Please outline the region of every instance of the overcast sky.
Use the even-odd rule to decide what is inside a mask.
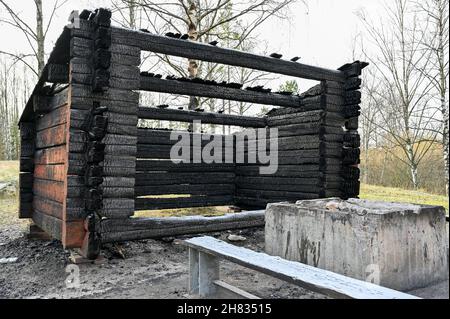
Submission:
[[[279,52],[288,57],[297,55],[301,56],[303,62],[331,68],[336,68],[350,60],[351,56],[351,40],[360,30],[360,25],[355,13],[359,9],[364,8],[374,15],[382,6],[382,0],[306,0],[307,7],[300,3],[292,7],[292,19],[285,21],[270,22],[260,29],[261,39],[267,42],[269,52]],[[84,0],[70,0],[59,11],[48,34],[47,52],[51,48],[66,22],[71,10],[99,6],[105,3],[104,1]],[[22,52],[28,49],[26,40],[21,33],[3,24],[0,34],[0,50]],[[9,2],[14,8],[20,8],[20,17],[26,21],[33,21],[35,8],[32,0],[10,1]],[[48,14],[53,1],[44,0],[45,7],[44,11]],[[6,16],[2,8],[1,16]]]

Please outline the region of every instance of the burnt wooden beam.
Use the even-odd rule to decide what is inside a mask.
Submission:
[[[218,164],[214,163],[209,164],[201,163],[174,163],[170,160],[166,161],[156,160],[147,160],[137,159],[136,164],[136,171],[156,171],[179,172],[234,172],[236,166],[234,164],[226,163],[222,163]]]
[[[198,216],[159,218],[136,218],[124,220],[106,220],[102,221],[100,231],[102,234],[102,242],[112,242],[126,240],[131,240],[153,238],[211,232],[262,226],[264,225],[264,210],[259,211],[252,211],[235,214],[227,214],[223,216],[211,217]]]
[[[148,210],[165,209],[174,208],[197,207],[218,206],[233,205],[233,195],[220,195],[216,196],[197,196],[189,197],[167,198],[135,198],[135,210]]]
[[[195,120],[199,120],[203,123],[208,124],[231,125],[235,126],[248,127],[261,128],[266,126],[266,122],[265,118],[261,118],[235,115],[204,112],[199,112],[188,110],[164,109],[152,107],[144,107],[140,106],[138,110],[138,117],[144,119],[166,120],[170,121],[191,122]]]
[[[135,196],[157,195],[174,194],[178,194],[201,195],[205,196],[220,195],[234,195],[235,188],[234,184],[199,184],[197,185],[173,185],[143,186],[137,186],[135,189]]]
[[[66,88],[60,92],[50,96],[43,95],[37,94],[33,95],[32,99],[33,103],[34,112],[38,114],[43,114],[48,113],[57,108],[67,103],[68,99],[68,89]]]
[[[68,83],[69,81],[69,65],[65,64],[48,64],[47,67],[48,68],[47,73],[47,77],[46,82],[55,83]]]
[[[344,72],[337,70],[333,70],[269,57],[230,49],[222,48],[192,41],[186,41],[152,34],[139,31],[134,31],[116,27],[112,27],[112,33],[113,41],[120,43],[138,46],[143,50],[158,53],[224,64],[249,68],[307,79],[318,80],[331,80],[340,82],[344,82],[345,78]]]
[[[154,77],[141,76],[140,81],[140,90],[166,93],[215,98],[269,105],[274,105],[286,107],[301,107],[301,99],[297,96],[290,96],[273,93],[266,93],[225,87],[198,83],[186,82],[182,82],[174,80],[159,79]]]

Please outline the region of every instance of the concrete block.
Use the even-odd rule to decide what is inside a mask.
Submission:
[[[265,247],[267,253],[335,272],[351,277],[372,282],[383,286],[402,291],[415,289],[448,279],[449,275],[448,262],[448,237],[446,227],[445,211],[444,207],[399,203],[393,203],[355,199],[344,200],[333,198],[302,201],[295,203],[279,203],[269,204],[266,210]]]

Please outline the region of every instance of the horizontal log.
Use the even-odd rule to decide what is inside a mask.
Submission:
[[[134,176],[135,172],[135,168],[131,167],[117,167],[105,166],[107,167],[103,167],[103,176],[119,177],[123,177]],[[80,165],[80,161],[69,161],[68,174],[71,175],[79,175],[83,176],[85,173],[85,167],[84,165]]]
[[[69,79],[69,67],[68,65],[60,64],[55,64],[51,63],[47,65],[47,77],[46,82],[55,83],[68,83]]]
[[[103,149],[104,154],[112,155],[125,156],[136,156],[137,152],[137,146],[135,145],[114,145],[106,144],[104,150]],[[72,142],[69,144],[69,148],[70,152],[77,153],[85,153],[86,151],[86,143]]]
[[[64,203],[65,195],[65,187],[64,182],[53,181],[40,179],[35,178],[33,182],[33,194],[42,197],[61,203]]]
[[[314,149],[300,150],[282,150],[278,152],[278,157],[290,157],[309,158],[332,157],[341,158],[342,154],[342,144],[336,143],[322,143],[324,147]],[[252,154],[256,152],[250,152],[246,150],[245,154]]]
[[[33,213],[33,221],[36,225],[54,238],[60,240],[62,239],[62,224],[63,224],[62,220],[45,214],[45,213],[34,210]]]
[[[100,184],[97,188],[102,194],[103,198],[134,198],[135,194],[135,189],[131,187],[125,188],[127,187],[105,187]],[[67,196],[69,198],[84,198],[87,188],[84,186],[74,186],[72,187],[68,187],[68,191]]]
[[[132,216],[134,213],[134,199],[126,199],[122,198],[120,199],[106,198],[102,201],[104,207],[96,211],[101,217],[123,219]],[[84,199],[76,198],[67,198],[67,214],[73,220],[85,218],[86,216],[85,202]]]
[[[228,184],[234,181],[235,173],[211,173],[207,172],[202,174],[196,173],[136,173],[136,186],[168,185],[179,184]]]
[[[116,167],[119,168],[135,168],[136,162],[136,158],[132,156],[122,156],[110,155],[108,154],[104,156],[104,160],[100,163],[104,168],[108,169],[112,169]],[[85,165],[85,155],[80,153],[69,153],[69,160],[71,165],[80,166]]]
[[[46,96],[37,94],[33,95],[33,108],[35,113],[40,114],[44,114],[49,112],[67,103],[68,101],[68,93],[69,95],[68,87],[60,92],[55,94],[51,96]]]
[[[336,70],[332,70],[284,60],[228,49],[222,48],[201,43],[170,38],[138,31],[133,31],[120,28],[112,27],[112,37],[114,42],[139,46],[143,50],[164,54],[177,56],[205,61],[250,68],[258,70],[308,79],[317,80],[330,80],[344,82],[345,76],[343,72]]]
[[[276,177],[296,177],[315,178],[319,178],[321,175],[319,168],[319,165],[286,165],[284,166],[280,165],[277,169],[276,173],[269,176]],[[236,176],[260,176],[260,170],[258,165],[247,166],[241,165],[236,166]]]
[[[139,70],[139,67],[141,63],[140,55],[136,56],[114,53],[116,52],[111,52],[111,67],[109,69],[111,76],[128,78],[132,78],[136,72],[136,68]],[[74,57],[70,59],[70,63],[71,67],[75,72],[88,74],[92,74],[93,70],[93,65],[91,59],[82,57]],[[126,69],[131,72],[122,72]],[[138,71],[137,73],[139,76],[139,71]]]
[[[71,46],[71,54],[72,58],[75,57],[82,57],[87,58],[91,57],[94,52],[93,47],[94,49],[94,41],[89,39],[81,38],[77,37],[73,37],[70,44]],[[136,46],[120,44],[116,43],[112,43],[108,49],[111,53],[114,53],[122,55],[135,56],[140,56],[140,49]]]
[[[110,89],[106,92],[102,93],[93,93],[91,86],[79,84],[72,84],[71,87],[72,97],[78,97],[86,101],[92,101],[92,99],[105,102],[104,103],[114,100],[117,101],[132,103],[138,104],[139,100],[139,93],[128,90],[114,89]],[[135,112],[138,110],[136,108]],[[90,105],[92,106],[92,102]],[[73,104],[73,98],[72,99]]]
[[[37,131],[42,131],[42,130],[63,124],[67,122],[67,113],[69,109],[68,108],[66,104],[62,105],[62,106],[55,109],[50,112],[45,114],[37,119],[36,128]]]
[[[61,145],[66,143],[67,137],[67,128],[66,124],[62,124],[57,126],[45,129],[41,131],[37,132],[36,139],[36,148],[39,149],[52,147]]]
[[[106,220],[102,221],[101,225],[102,241],[103,243],[118,241],[157,238],[220,231],[253,227],[259,227],[264,225],[264,210],[260,211],[246,212],[235,214],[227,214],[223,216],[211,217],[196,216],[160,218],[134,218],[122,221]]]
[[[137,143],[142,144],[175,145],[173,144],[184,145],[193,145],[194,140],[203,146],[207,144],[212,140],[217,141],[221,141],[222,146],[230,146],[234,145],[234,137],[220,134],[207,134],[193,133],[186,131],[182,131],[162,130],[143,128],[139,128],[137,134],[138,138]],[[172,140],[170,139],[171,135],[175,138]]]
[[[99,102],[100,107],[105,107],[111,112],[127,115],[135,115],[136,117],[137,111],[137,103],[135,103],[124,101],[119,101],[104,99],[98,99],[94,97],[78,96],[80,97],[72,97],[71,110],[86,110],[90,111],[92,108],[93,102]]]
[[[172,161],[150,160],[142,160],[138,159],[136,163],[136,171],[156,171],[179,172],[234,172],[235,168],[235,164],[229,164],[225,163],[221,164],[209,164],[203,163],[199,164],[193,163],[173,163]]]
[[[103,179],[102,184],[101,182],[102,187],[114,187],[133,188],[135,185],[135,181],[134,177],[115,177],[105,176],[107,177],[103,177]],[[77,187],[85,185],[85,180],[84,176],[80,176],[70,175],[67,177],[67,181],[68,187]]]
[[[271,177],[259,176],[255,177],[245,176],[236,176],[236,184],[243,183],[247,183],[257,185],[269,184],[274,185],[313,185],[317,186],[319,182],[318,178],[298,177]]]
[[[342,127],[336,127],[323,125],[322,123],[311,123],[305,124],[298,124],[282,125],[278,126],[278,136],[281,137],[291,136],[310,135],[338,134],[344,134],[344,131]]]
[[[65,180],[66,176],[66,169],[64,164],[54,165],[45,165],[37,164],[39,165],[35,165],[34,172],[34,177],[40,179],[46,180],[61,181],[61,182]]]
[[[138,112],[139,118],[146,119],[166,120],[184,122],[191,122],[195,120],[200,120],[204,124],[210,124],[229,125],[245,127],[253,127],[257,128],[266,126],[266,122],[265,118],[261,118],[235,115],[204,112],[199,112],[188,110],[166,109],[151,107],[139,107]]]
[[[67,160],[67,154],[66,147],[67,146],[64,145],[60,146],[44,149],[37,150],[35,153],[34,163],[37,164],[47,165],[60,164],[64,164]]]
[[[236,188],[235,195],[238,196],[256,197],[255,193],[249,194],[251,193],[245,191],[275,191],[280,192],[307,193],[319,194],[323,189],[323,188],[319,181],[317,181],[317,185],[307,185],[301,184],[293,185],[285,184],[287,185],[280,184],[276,185],[266,184],[256,184],[250,183],[240,182],[236,184]],[[262,196],[258,197],[265,198],[263,197],[270,198],[274,197],[281,198],[285,196],[272,195]]]
[[[301,103],[301,99],[297,96],[290,96],[273,93],[265,93],[239,89],[210,85],[188,82],[181,82],[174,80],[168,80],[142,76],[139,89],[147,91],[194,96],[215,98],[268,105],[274,105],[286,107],[300,107]]]
[[[135,196],[156,195],[175,194],[198,195],[233,195],[235,188],[234,184],[210,184],[188,185],[168,185],[146,186],[136,186],[135,191]]]
[[[141,144],[137,144],[137,158],[146,159],[144,158],[151,159],[171,159],[171,155],[171,151],[173,147],[172,145],[161,145]],[[219,149],[215,149],[218,153],[218,158],[223,162],[226,158],[226,154],[233,154],[234,149],[230,147],[228,148],[223,147]],[[189,150],[191,160],[195,154],[199,156],[202,154],[202,148],[198,147],[190,147],[186,146],[186,149],[183,149],[182,152]],[[178,154],[181,159],[181,155],[185,156],[185,154]],[[173,159],[177,158],[172,158]]]
[[[165,209],[176,208],[197,207],[220,206],[233,205],[233,196],[227,195],[223,195],[219,196],[200,196],[190,197],[168,198],[135,198],[135,208],[137,211],[142,210],[152,210]]]
[[[44,197],[38,196],[34,196],[33,201],[33,209],[40,212],[45,214],[62,220],[63,218],[64,206],[63,204]]]
[[[267,190],[253,189],[239,188],[237,191],[238,196],[248,197],[252,197],[258,199],[267,199],[269,200],[273,198],[279,199],[283,199],[283,201],[293,201],[308,198],[316,198],[317,194],[320,189],[319,187],[311,187],[310,192],[302,192],[300,189],[295,192],[290,191],[274,190]]]
[[[108,111],[102,114],[108,118],[108,123],[115,123],[125,125],[133,126],[137,126],[138,120],[138,116],[133,114],[127,115]],[[81,124],[86,120],[89,115],[90,111],[84,110],[72,109],[70,119],[71,117],[71,128],[81,128]]]

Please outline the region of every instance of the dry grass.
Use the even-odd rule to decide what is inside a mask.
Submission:
[[[387,187],[363,184],[361,184],[360,198],[365,199],[374,200],[378,200],[396,202],[405,202],[421,204],[443,206],[449,212],[449,198],[445,196],[432,194],[422,191],[405,190],[405,189]]]
[[[18,181],[19,177],[19,162],[17,161],[0,161],[0,182],[5,182]]]

